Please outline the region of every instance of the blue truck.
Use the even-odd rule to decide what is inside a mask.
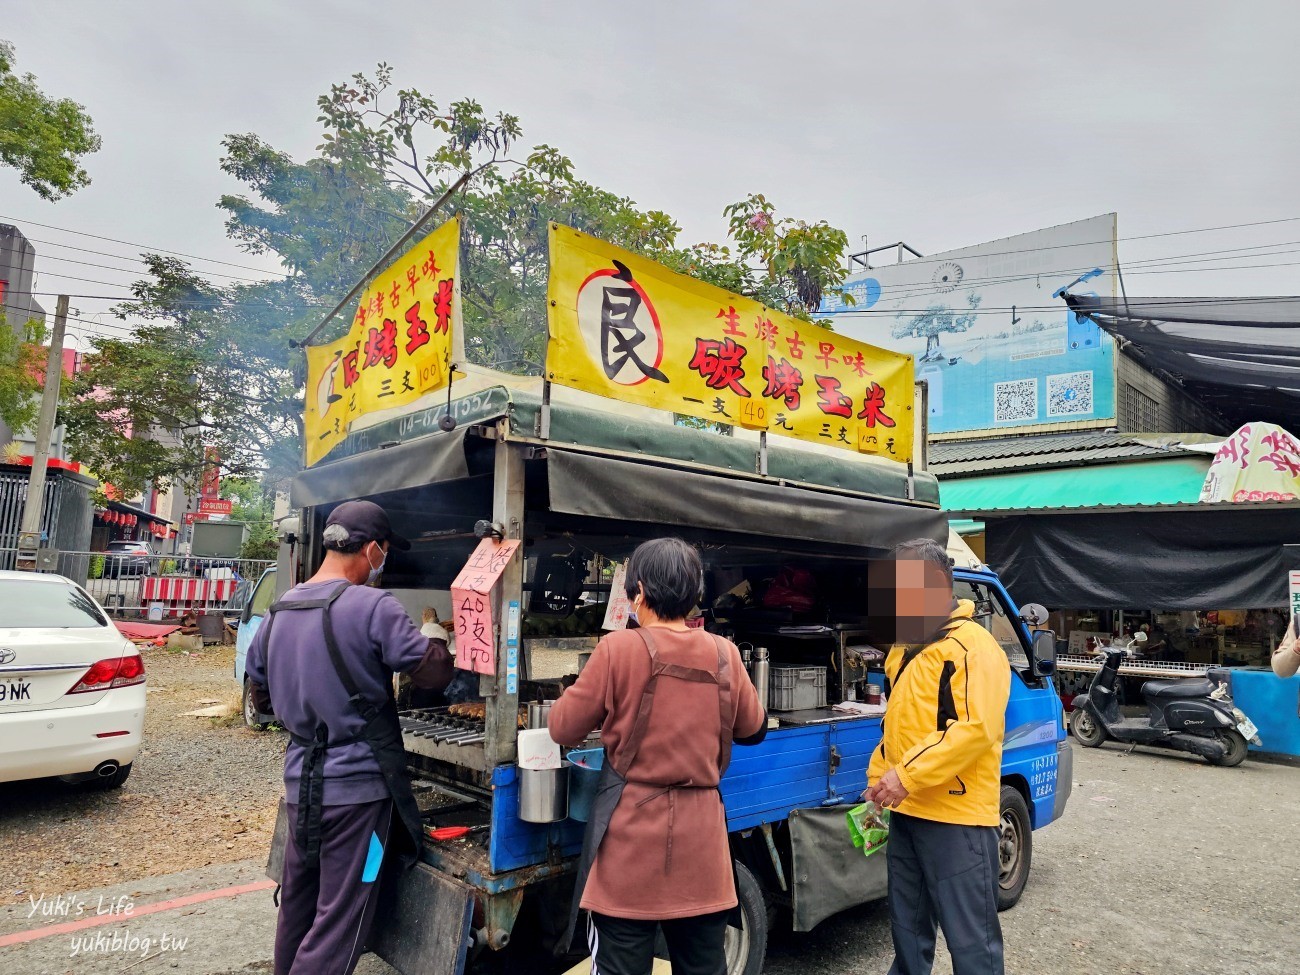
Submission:
[[[384,582],[415,616],[426,605],[445,618],[450,583],[483,537],[519,538],[522,552],[505,568],[496,609],[496,673],[479,676],[478,698],[469,705],[414,703],[402,710],[408,762],[430,833],[415,867],[387,878],[372,948],[404,975],[455,975],[480,968],[533,973],[568,967],[554,952],[567,910],[584,824],[568,817],[544,824],[521,819],[516,738],[529,702],[557,697],[597,638],[614,566],[645,538],[672,533],[699,545],[708,569],[707,626],[739,642],[767,646],[773,667],[813,668],[825,682],[826,699],[793,711],[771,711],[776,725],[760,745],[736,749],[722,785],[745,925],[728,931],[728,971],[760,973],[771,924],[782,923],[804,932],[838,912],[885,894],[885,857],[864,857],[850,846],[844,812],[863,792],[869,759],[881,736],[881,719],[832,710],[870,670],[856,672],[865,634],[866,562],[908,538],[949,538],[934,477],[905,464],[767,445],[608,411],[556,404],[518,389],[490,387],[353,434],[326,461],[299,474],[291,491],[301,524],[293,567],[266,574],[245,609],[238,646],[244,650],[274,593],[319,564],[319,532],[333,505],[362,496],[383,505],[414,548],[390,555]],[[974,601],[977,617],[1006,651],[1013,673],[1002,771],[999,906],[1014,906],[1030,875],[1034,831],[1060,818],[1070,793],[1072,758],[1054,682],[1055,641],[1038,606],[1019,610],[993,571],[958,564],[954,595]],[[794,565],[817,581],[816,609],[801,615],[751,598],[764,581]],[[281,815],[268,872],[275,877],[287,826]],[[450,841],[433,835],[452,826],[473,831]],[[270,718],[245,708],[246,720],[259,725]]]

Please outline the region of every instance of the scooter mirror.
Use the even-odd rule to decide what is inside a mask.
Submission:
[[[1021,620],[1030,626],[1037,627],[1043,626],[1048,622],[1049,616],[1048,612],[1045,607],[1040,604],[1034,603],[1022,606],[1020,616]]]

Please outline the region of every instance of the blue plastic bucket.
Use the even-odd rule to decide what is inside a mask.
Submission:
[[[605,755],[603,747],[598,747],[571,751],[566,758],[570,763],[569,818],[581,822],[588,820],[602,770]]]

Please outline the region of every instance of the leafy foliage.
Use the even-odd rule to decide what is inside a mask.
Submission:
[[[0,310],[0,419],[14,431],[22,431],[32,428],[38,419],[40,404],[39,393],[43,387],[42,372],[46,357],[40,345],[44,338],[44,326],[38,319],[30,321],[21,335],[8,326],[5,315]]]
[[[121,317],[139,313],[149,319],[138,344],[101,339],[76,387],[81,400],[69,409],[71,446],[102,476],[129,491],[147,479],[195,482],[202,467],[200,440],[218,447],[226,473],[281,482],[299,468],[304,362],[294,346],[434,201],[467,176],[444,215],[458,210],[462,218],[462,286],[467,356],[477,364],[520,374],[540,374],[545,359],[548,222],[562,222],[705,280],[807,317],[814,288],[838,284],[834,268],[846,237],[825,225],[784,221],[770,233],[733,230],[738,250],[712,243],[680,248],[673,218],[578,178],[571,159],[548,144],[517,154],[523,133],[517,117],[489,113],[472,98],[441,105],[414,89],[394,90],[391,69],[382,63],[371,78],[358,73],[317,101],[324,130],[317,157],[300,163],[251,134],[228,136],[220,167],[248,189],[221,199],[228,235],[250,253],[276,255],[287,270],[283,279],[215,286],[175,259],[146,254],[152,277],[134,286],[140,304],[119,308]],[[170,430],[164,449],[125,442],[124,421],[131,430]],[[349,321],[345,311],[318,340],[340,334]],[[761,196],[740,206],[767,206]]]
[[[18,170],[24,183],[46,200],[58,200],[89,184],[91,179],[80,164],[81,157],[99,150],[102,139],[94,132],[92,120],[81,105],[68,99],[54,99],[41,92],[33,74],[18,75],[13,71],[14,50],[11,44],[0,40],[0,163]]]

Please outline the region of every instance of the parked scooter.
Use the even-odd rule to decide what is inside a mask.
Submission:
[[[1108,739],[1140,745],[1164,747],[1200,755],[1216,766],[1235,767],[1246,759],[1248,743],[1261,744],[1255,725],[1233,704],[1224,684],[1217,688],[1210,679],[1149,680],[1142,685],[1142,696],[1149,710],[1141,719],[1122,716],[1116,696],[1120,665],[1126,657],[1136,656],[1145,642],[1145,634],[1141,633],[1125,646],[1111,645],[1100,650],[1105,662],[1091,682],[1088,692],[1074,697],[1069,726],[1076,739],[1085,747],[1097,747]]]

